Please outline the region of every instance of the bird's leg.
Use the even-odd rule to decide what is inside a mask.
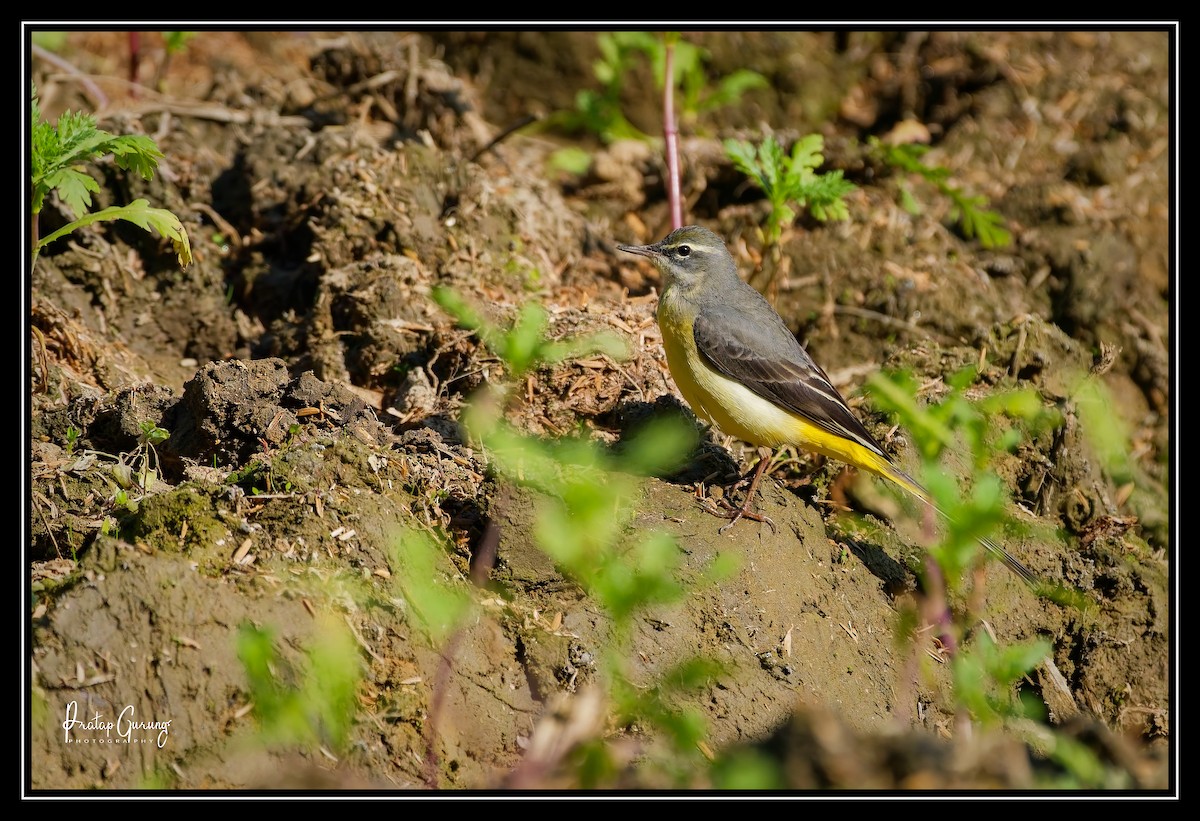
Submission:
[[[777,532],[774,523],[764,515],[753,512],[752,508],[756,492],[766,468],[771,460],[773,453],[772,448],[760,447],[758,451],[759,459],[743,502],[740,507],[735,508],[726,500],[722,500],[730,509],[727,513],[713,512],[731,519],[729,523],[720,528],[720,533],[724,533],[743,517],[768,524],[773,532]]]

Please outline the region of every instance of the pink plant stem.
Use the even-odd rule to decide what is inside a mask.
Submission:
[[[926,551],[924,558],[926,587],[924,601],[925,619],[939,628],[939,639],[947,655],[952,656],[956,653],[957,649],[953,628],[953,619],[949,608],[946,582],[940,564]],[[932,544],[934,537],[934,510],[932,505],[925,505],[923,524],[926,545]]]
[[[682,224],[682,215],[680,191],[678,149],[678,134],[673,105],[673,43],[668,38],[665,47],[664,86],[664,135],[668,177],[667,188],[672,230],[680,228]]]
[[[954,656],[957,650],[957,644],[953,631],[953,621],[946,595],[945,580],[940,566],[932,556],[926,554],[924,559],[926,588],[924,599],[924,617],[925,621],[936,626],[940,643],[947,656]]]

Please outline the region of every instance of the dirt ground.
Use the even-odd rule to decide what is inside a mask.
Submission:
[[[683,41],[705,48],[707,88],[739,69],[757,70],[768,82],[720,107],[681,115],[684,218],[722,234],[746,276],[763,269],[765,199],[727,159],[719,140],[824,134],[826,163],[855,183],[847,221],[788,224],[767,295],[873,431],[906,463],[913,447],[862,394],[865,378],[884,367],[912,370],[929,403],[947,395],[946,378],[969,364],[980,369],[969,398],[1032,387],[1063,422],[993,461],[1016,514],[997,538],[1042,578],[1080,593],[1079,601],[1040,595],[996,563],[970,575],[948,601],[963,648],[1047,641],[1049,655],[990,695],[1040,706],[1040,718],[967,704],[955,661],[922,620],[921,527],[841,464],[788,453],[764,484],[759,505],[775,527],[744,519],[728,530],[696,501],[753,464],[754,450],[697,425],[699,443],[679,470],[632,477],[629,503],[613,510],[621,554],[652,533],[666,534],[679,598],[639,607],[625,626],[544,545],[547,490],[503,471],[460,424],[481,389],[509,379],[501,358],[433,298],[443,285],[501,325],[531,301],[545,308],[554,340],[604,330],[625,340],[628,356],[587,353],[523,373],[505,413],[515,430],[545,438],[577,437],[617,449],[639,422],[663,413],[690,419],[669,375],[655,318],[658,274],[615,245],[656,242],[670,230],[661,144],[549,127],[598,81],[596,32],[201,32],[168,58],[161,32],[141,32],[133,84],[128,33],[75,31],[30,59],[44,117],[84,109],[112,134],[150,134],[165,155],[152,182],[99,162],[96,208],[144,197],[184,221],[195,259],[184,269],[160,237],[128,224],[99,222],[46,246],[28,279],[28,562],[29,790],[100,790],[709,790],[748,786],[784,791],[1100,789],[1174,793],[1171,480],[1171,167],[1173,42],[1168,32],[689,32]],[[1012,242],[990,249],[961,231],[950,199],[931,182],[878,161],[866,145],[909,134],[929,142],[924,161],[1001,215]],[[646,60],[634,60],[620,88],[620,109],[634,126],[658,139],[662,104]],[[691,735],[672,734],[670,719],[623,708],[605,662],[616,653],[633,692],[697,722]],[[1080,375],[1103,386],[1121,460],[1105,458],[1080,399]],[[256,689],[244,651],[248,625],[273,638],[267,689]],[[465,616],[433,631],[420,592],[452,590]],[[431,564],[415,574],[396,549],[415,532],[436,546]],[[689,689],[668,686],[677,666],[698,655],[715,665]],[[348,725],[324,712],[344,671],[352,671]],[[315,688],[281,736],[268,707]],[[589,151],[587,171],[566,171],[550,161],[565,146]],[[42,237],[67,221],[53,199],[39,217]],[[170,436],[146,445],[147,424]]]

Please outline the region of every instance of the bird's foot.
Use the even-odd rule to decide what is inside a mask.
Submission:
[[[719,500],[722,507],[718,507],[709,499],[702,500],[700,506],[709,513],[720,518],[726,518],[731,520],[719,529],[719,533],[724,534],[741,518],[745,518],[762,523],[768,524],[773,533],[777,533],[777,529],[773,521],[767,516],[757,513],[750,509],[751,499],[747,498],[746,502],[740,506],[732,505],[725,497]]]
[[[718,500],[724,508],[723,510],[714,505],[711,500],[703,496],[702,483],[698,485],[696,495],[701,507],[710,513],[719,517],[731,519],[729,523],[720,528],[719,532],[724,535],[740,518],[748,518],[754,521],[767,523],[776,534],[778,529],[769,517],[751,511],[752,504],[764,471],[770,459],[771,451],[767,448],[760,448],[760,456],[757,466],[749,477],[750,483],[741,506],[737,508],[727,500],[736,488],[746,481],[747,477],[741,478],[728,488],[724,496]]]

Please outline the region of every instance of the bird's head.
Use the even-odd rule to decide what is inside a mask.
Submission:
[[[642,246],[618,245],[619,250],[647,257],[663,276],[664,288],[677,287],[689,290],[702,280],[728,276],[737,277],[736,266],[723,240],[709,229],[696,225],[688,225],[675,230],[658,243]]]

